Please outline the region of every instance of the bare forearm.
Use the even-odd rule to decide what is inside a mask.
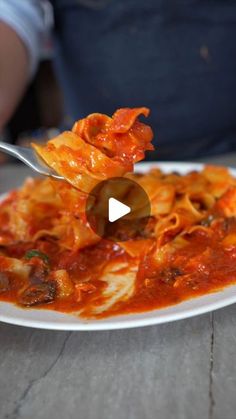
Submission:
[[[23,93],[26,86],[29,75],[29,61],[27,51],[24,45],[16,33],[6,24],[0,21],[0,130],[4,126],[11,116]]]

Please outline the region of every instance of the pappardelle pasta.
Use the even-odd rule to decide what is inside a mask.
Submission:
[[[166,174],[156,167],[147,173],[132,173],[133,164],[143,158],[145,150],[151,149],[152,130],[137,119],[140,114],[149,115],[146,108],[134,109],[122,109],[116,112],[112,118],[99,114],[93,114],[75,124],[72,131],[60,135],[44,146],[34,146],[45,161],[66,178],[68,182],[49,179],[27,179],[22,187],[8,195],[0,205],[0,300],[13,302],[23,307],[36,307],[74,313],[87,318],[99,318],[119,314],[147,311],[175,304],[192,297],[215,291],[236,282],[236,180],[226,168],[207,165],[199,172],[194,171],[183,175],[174,172]],[[97,182],[113,176],[124,176],[137,182],[148,194],[151,205],[151,214],[145,228],[132,238],[116,243],[103,239],[93,232],[86,219],[85,206],[88,193]],[[132,200],[132,189],[129,194]]]
[[[151,128],[138,120],[139,115],[148,116],[149,110],[145,107],[132,109],[126,108],[117,110],[111,118],[106,115],[96,113],[76,122],[71,131],[67,131],[51,140],[44,146],[33,144],[34,148],[47,164],[53,168],[57,173],[61,175],[76,188],[87,193],[99,182],[111,177],[122,176],[126,173],[132,171],[134,163],[143,159],[145,151],[154,149],[151,143],[153,136]]]

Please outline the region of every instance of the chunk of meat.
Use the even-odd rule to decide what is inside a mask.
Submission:
[[[39,284],[45,281],[45,279],[48,274],[48,270],[43,264],[39,264],[37,265],[33,265],[31,266],[31,270],[29,275],[29,279],[32,285],[33,284]]]
[[[19,299],[19,303],[25,306],[31,306],[39,304],[48,303],[54,300],[56,293],[56,284],[53,282],[46,282],[39,284],[35,285],[31,285],[28,287],[20,294]]]

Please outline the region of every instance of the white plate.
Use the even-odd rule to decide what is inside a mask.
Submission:
[[[44,329],[63,330],[101,330],[120,329],[138,327],[157,324],[174,321],[205,313],[227,306],[236,302],[236,286],[230,286],[221,291],[209,294],[189,300],[167,308],[137,314],[121,316],[115,316],[107,319],[87,321],[78,317],[49,310],[31,309],[22,309],[12,304],[0,302],[0,321],[7,323],[24,326]],[[203,165],[192,163],[179,163],[170,162],[154,164],[146,163],[139,164],[136,169],[139,171],[146,171],[153,167],[159,167],[166,172],[177,170],[181,173],[185,173],[191,170],[200,170]],[[236,170],[231,169],[232,174],[236,177]]]

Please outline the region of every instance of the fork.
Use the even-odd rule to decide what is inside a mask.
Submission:
[[[17,146],[8,143],[2,142],[0,140],[0,151],[1,151],[10,155],[20,160],[36,172],[42,175],[47,176],[54,177],[52,178],[63,180],[64,178],[60,176],[43,161],[36,153],[33,149],[33,148]]]

